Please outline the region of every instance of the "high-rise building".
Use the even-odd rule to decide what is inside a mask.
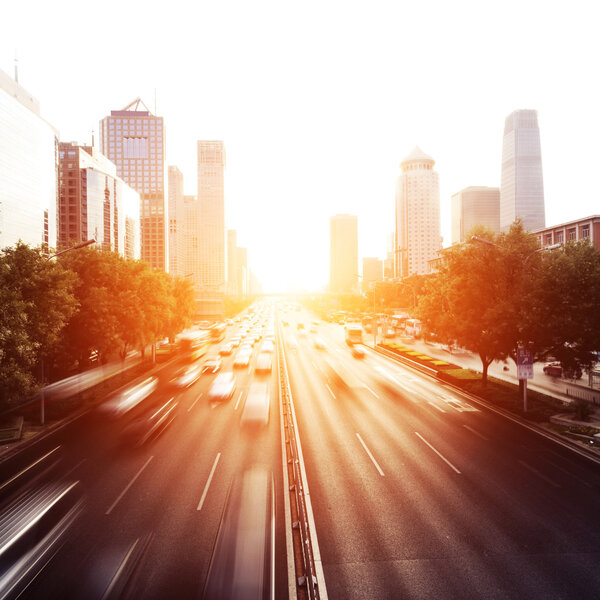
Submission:
[[[357,217],[345,214],[341,214],[330,217],[330,292],[349,292],[359,287],[358,274],[358,230]]]
[[[362,282],[363,292],[369,289],[371,283],[383,280],[384,266],[384,261],[381,260],[375,257],[363,257],[362,262]]]
[[[100,122],[101,152],[116,164],[118,175],[140,194],[141,258],[155,268],[168,271],[168,231],[167,210],[165,194],[165,143],[163,118],[153,115],[143,102],[138,98],[123,109],[114,111]]]
[[[223,141],[197,141],[198,155],[198,184],[197,193],[199,217],[199,222],[201,229],[201,235],[199,239],[200,262],[197,274],[200,291],[211,293],[223,292],[226,281],[225,262],[224,185],[225,150]]]
[[[249,278],[250,276],[248,266],[248,255],[247,248],[237,247],[237,265],[238,269],[237,274],[237,287],[240,291],[240,295],[246,295],[249,293],[250,285]]]
[[[0,70],[0,248],[11,246],[20,240],[35,247],[55,248],[57,244],[58,151],[58,132],[40,116],[39,102],[28,92],[4,72]]]
[[[59,206],[59,248],[65,248],[89,239],[96,239],[96,247],[117,252],[128,258],[140,258],[139,211],[140,195],[117,176],[116,166],[92,146],[61,142],[59,146],[60,183]]]
[[[169,229],[169,272],[173,275],[182,276],[184,274],[182,270],[184,246],[183,239],[184,238],[183,231],[184,214],[185,210],[184,205],[184,179],[183,174],[177,166],[168,166],[168,207]]]
[[[389,280],[394,279],[394,267],[395,245],[395,235],[396,234],[392,233],[386,236],[386,257],[384,261],[384,279]]]
[[[471,186],[460,191],[452,196],[452,221],[451,244],[466,242],[466,237],[475,225],[482,225],[495,233],[500,232],[500,192],[499,188],[479,186]]]
[[[540,137],[536,110],[516,110],[506,118],[503,141],[500,198],[500,229],[506,231],[517,218],[521,219],[525,229],[529,231],[545,227],[545,212]]]
[[[401,278],[415,274],[428,274],[428,260],[435,257],[441,245],[439,175],[434,170],[435,160],[416,146],[413,151],[400,163],[401,172],[397,180],[395,197],[396,203],[395,278]]]

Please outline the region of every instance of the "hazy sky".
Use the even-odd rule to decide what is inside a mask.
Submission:
[[[440,178],[443,244],[450,244],[450,195],[469,185],[499,186],[502,136],[505,116],[517,108],[537,108],[541,135],[547,225],[600,213],[597,168],[600,162],[599,34],[594,2],[472,1],[302,1],[199,1],[139,2],[106,0],[102,2],[21,0],[2,7],[0,69],[12,74],[17,50],[20,83],[41,102],[42,115],[60,131],[62,141],[88,142],[100,119],[140,96],[153,111],[156,89],[157,113],[165,118],[168,164],[175,164],[184,172],[186,193],[196,193],[196,139],[224,139],[226,146],[226,227],[238,230],[238,244],[248,246],[250,264],[269,291],[326,285],[329,266],[329,217],[337,213],[357,214],[359,221],[359,256],[385,256],[385,238],[394,228],[394,188],[400,162],[417,144],[435,159]]]

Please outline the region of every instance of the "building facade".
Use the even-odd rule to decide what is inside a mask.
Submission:
[[[197,141],[197,155],[198,177],[197,197],[201,235],[199,239],[199,268],[196,273],[198,286],[196,291],[212,293],[224,291],[226,282],[225,261],[224,174],[226,159],[224,141]]]
[[[516,110],[506,118],[503,138],[500,201],[500,227],[502,231],[507,231],[511,224],[518,218],[522,220],[525,230],[531,231],[545,227],[545,211],[540,136],[536,110]]]
[[[140,258],[139,209],[139,194],[117,176],[116,166],[94,147],[62,142],[59,145],[59,179],[60,183],[59,204],[59,224],[58,247],[65,248],[89,239],[95,239],[97,248],[117,252],[128,258]]]
[[[394,271],[396,279],[416,274],[428,274],[428,261],[433,258],[441,247],[439,175],[434,170],[435,160],[416,147],[400,164],[401,172],[397,180],[395,199],[396,214]]]
[[[34,247],[40,246],[51,249],[57,247],[58,149],[58,132],[40,116],[39,102],[15,81],[0,70],[0,248],[12,246],[20,240]]]
[[[330,217],[330,280],[329,289],[333,292],[349,292],[359,287],[358,274],[358,222],[356,216],[341,214]]]
[[[375,257],[364,257],[362,260],[362,287],[364,292],[369,289],[371,283],[384,280],[384,261],[381,260]]]
[[[451,239],[452,244],[464,242],[475,225],[482,225],[495,233],[500,232],[500,192],[499,188],[479,186],[471,186],[460,191],[453,195],[451,199],[452,220]]]
[[[166,203],[165,166],[165,143],[163,118],[153,115],[138,98],[122,110],[113,111],[100,122],[101,152],[117,166],[117,175],[140,194],[141,258],[153,268],[168,271],[168,208]],[[146,109],[140,111],[140,106]]]
[[[168,166],[168,210],[169,232],[168,242],[169,271],[172,275],[183,276],[184,248],[183,240],[184,202],[184,179],[183,174],[177,166]]]
[[[594,215],[585,218],[549,227],[534,230],[533,232],[538,238],[540,243],[540,247],[547,247],[556,244],[561,244],[570,241],[576,241],[587,240],[600,252],[600,215]]]

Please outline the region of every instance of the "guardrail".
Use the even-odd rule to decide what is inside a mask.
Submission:
[[[297,585],[306,592],[308,599],[313,600],[321,598],[319,592],[315,566],[313,546],[308,519],[305,494],[305,487],[300,466],[300,460],[297,441],[298,432],[296,428],[291,390],[289,381],[281,331],[279,327],[278,362],[279,393],[281,400],[286,438],[285,442],[288,468],[290,502],[292,511],[292,528],[294,539],[294,549],[296,564]]]

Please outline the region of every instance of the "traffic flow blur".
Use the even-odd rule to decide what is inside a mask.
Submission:
[[[143,467],[153,458],[159,441],[175,424],[180,436],[195,439],[183,431],[189,427],[190,413],[203,402],[210,412],[203,412],[206,421],[222,407],[227,407],[227,422],[236,422],[245,444],[271,437],[278,449],[278,430],[271,429],[274,392],[273,365],[276,360],[275,314],[271,306],[255,305],[245,314],[207,329],[196,327],[185,332],[172,344],[165,341],[157,350],[158,367],[149,375],[142,377],[109,396],[89,414],[79,429],[90,428],[79,442],[87,451],[105,452],[97,461],[115,467],[136,457],[131,452],[151,453]],[[120,549],[110,554],[122,557],[100,576],[96,572],[100,565],[110,563],[99,545],[86,552],[88,570],[96,573],[92,578],[87,575],[68,590],[54,581],[61,579],[58,556],[81,529],[89,529],[83,523],[96,503],[94,487],[85,484],[86,475],[77,476],[79,454],[67,450],[68,444],[57,446],[42,456],[27,460],[12,474],[9,466],[0,465],[0,598],[25,597],[81,597],[92,598],[117,597],[115,590],[134,589],[133,597],[154,597],[155,590],[142,592],[144,584],[134,578],[153,541],[153,534],[144,531],[124,553]],[[259,449],[242,451],[239,465],[230,475],[232,492],[224,500],[228,511],[216,510],[213,542],[215,554],[206,597],[223,597],[216,571],[237,589],[259,590],[259,597],[274,597],[274,522],[275,514],[273,476],[274,468]],[[254,513],[262,506],[265,518],[242,527],[237,524],[236,512]],[[251,548],[244,563],[239,565],[222,562],[238,548]],[[195,596],[200,593],[204,582],[198,578],[180,597],[186,597],[193,586]],[[95,476],[99,481],[110,476],[110,471]],[[62,591],[49,594],[52,584]],[[111,504],[104,514],[108,515],[116,510]],[[204,494],[197,510],[207,501]],[[118,495],[114,506],[123,502]],[[254,563],[265,566],[255,570]],[[92,449],[92,440],[99,444]],[[259,463],[252,463],[255,454]]]

